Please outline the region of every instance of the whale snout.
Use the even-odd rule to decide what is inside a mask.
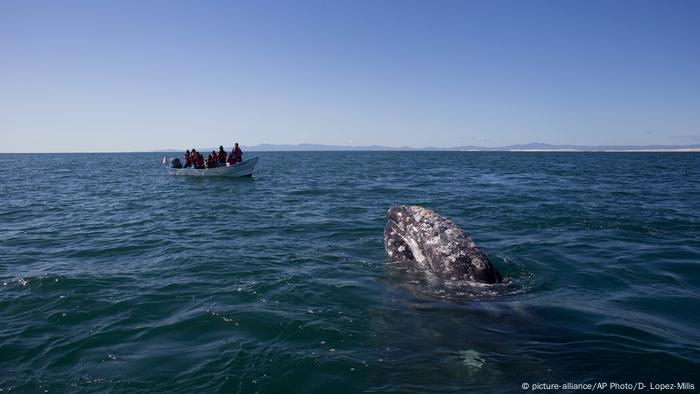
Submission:
[[[500,283],[503,279],[488,258],[476,245],[473,240],[452,221],[428,209],[418,206],[407,206],[403,205],[391,207],[387,213],[388,220],[384,234],[385,248],[388,256],[393,260],[403,260],[414,261],[418,266],[449,278],[459,278],[484,283]]]
[[[413,224],[426,220],[435,214],[431,210],[418,206],[409,206],[403,205],[401,206],[396,206],[389,209],[387,215],[389,220],[394,222],[402,227],[407,227]]]
[[[400,225],[404,222],[404,218],[408,216],[408,207],[404,206],[397,206],[389,209],[387,215],[388,219]]]

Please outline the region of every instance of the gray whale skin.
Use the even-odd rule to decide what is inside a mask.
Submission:
[[[392,261],[410,261],[415,263],[420,269],[429,270],[446,279],[467,281],[490,284],[502,282],[502,277],[496,268],[470,237],[465,233],[452,221],[428,209],[418,206],[396,206],[389,209],[388,214],[388,220],[384,232],[384,242],[387,255]]]

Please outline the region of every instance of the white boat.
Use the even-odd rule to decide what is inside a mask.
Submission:
[[[234,165],[228,165],[225,167],[219,167],[208,169],[180,168],[167,168],[170,175],[192,176],[205,177],[248,177],[252,176],[254,168],[258,161],[258,157],[255,157],[241,162]]]

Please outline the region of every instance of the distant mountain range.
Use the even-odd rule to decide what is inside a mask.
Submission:
[[[420,148],[406,146],[398,147],[392,147],[377,145],[354,146],[312,144],[261,144],[249,146],[243,146],[243,150],[252,151],[582,151],[586,152],[603,151],[700,151],[700,144],[694,145],[598,145],[594,146],[576,145],[555,145],[543,143],[532,143],[528,144],[520,144],[495,147],[484,147],[471,145],[443,148],[429,146]],[[205,153],[214,149],[203,150]]]
[[[694,145],[598,145],[594,146],[576,145],[555,145],[543,143],[532,143],[528,144],[520,144],[495,147],[484,147],[471,145],[443,148],[429,146],[420,148],[406,146],[398,147],[393,147],[377,145],[354,146],[312,144],[261,144],[249,146],[242,146],[244,151],[551,151],[555,152],[576,151],[584,152],[627,151],[639,151],[700,152],[700,144]],[[172,152],[180,150],[166,149],[158,152]],[[211,152],[214,148],[201,149],[205,152]]]

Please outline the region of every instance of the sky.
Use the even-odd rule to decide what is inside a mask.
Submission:
[[[0,2],[0,152],[78,152],[133,151],[259,143],[411,146],[415,147],[494,146],[535,142],[588,145],[700,144],[700,1],[565,0],[497,1],[322,0],[318,1],[4,1]]]

